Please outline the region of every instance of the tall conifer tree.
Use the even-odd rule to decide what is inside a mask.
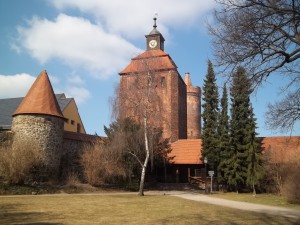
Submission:
[[[226,185],[227,181],[225,176],[228,160],[231,157],[230,152],[230,147],[229,126],[228,105],[228,96],[226,84],[224,84],[222,97],[221,102],[221,106],[219,122],[219,130],[220,144],[219,148],[220,152],[220,163],[218,167],[218,180],[221,184]]]
[[[207,74],[204,81],[203,94],[203,99],[202,97],[204,103],[202,104],[203,110],[202,116],[203,120],[202,139],[202,156],[208,158],[208,163],[212,169],[216,170],[219,164],[219,148],[218,125],[218,88],[217,88],[215,75],[211,61],[208,61],[208,67]]]
[[[248,165],[247,172],[247,178],[246,182],[248,186],[252,189],[253,193],[253,195],[256,195],[256,189],[255,187],[259,182],[262,179],[264,172],[262,164],[261,151],[260,145],[258,140],[256,130],[255,132],[256,126],[256,120],[254,117],[253,107],[250,107],[250,115],[248,127],[249,131],[247,138],[248,146],[248,156],[247,161]]]
[[[249,134],[250,102],[250,98],[251,90],[250,83],[246,76],[246,72],[244,68],[238,66],[237,71],[233,73],[233,79],[231,89],[230,91],[231,95],[231,115],[230,132],[231,150],[230,154],[231,156],[228,162],[226,171],[226,175],[228,183],[234,190],[238,191],[246,186],[247,175],[248,165],[247,161],[248,155],[249,142],[248,138]]]

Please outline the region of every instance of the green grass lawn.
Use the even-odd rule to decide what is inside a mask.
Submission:
[[[276,206],[300,209],[300,204],[291,204],[286,201],[283,196],[280,196],[272,194],[258,194],[254,196],[250,193],[241,193],[230,192],[226,193],[215,193],[211,196],[214,197],[221,198],[231,200],[247,202],[252,203],[269,205],[274,206]]]
[[[129,224],[133,225],[172,224],[180,225],[181,224],[246,224],[299,224],[300,221],[295,219],[243,211],[216,206],[199,202],[191,201],[169,196],[149,196],[139,197],[134,194],[114,195],[48,195],[24,196],[0,197],[0,224],[42,224],[46,225],[66,224],[70,224],[74,225],[79,224]]]

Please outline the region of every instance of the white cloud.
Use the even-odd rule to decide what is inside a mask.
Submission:
[[[23,74],[9,75],[0,75],[0,98],[9,98],[20,97],[24,97],[29,90],[36,78],[35,77],[25,73],[21,73]]]
[[[83,68],[91,73],[94,77],[104,77],[119,72],[128,63],[128,59],[135,53],[140,52],[140,50],[130,43],[117,35],[106,33],[101,26],[98,26],[85,19],[81,18],[68,16],[64,14],[61,14],[53,21],[42,19],[36,17],[29,21],[28,27],[18,27],[18,40],[13,44],[20,46],[24,50],[28,51],[30,55],[41,63],[45,63],[53,59],[59,60],[73,69],[79,68]]]
[[[67,76],[66,83],[65,92],[67,97],[71,97],[74,98],[77,104],[81,104],[87,101],[91,96],[91,92],[85,86],[85,80],[81,78],[82,77],[78,75],[73,72],[73,73]]]
[[[88,100],[91,96],[91,94],[89,90],[83,87],[69,86],[67,86],[66,91],[65,93],[67,97],[73,97],[75,99],[76,103],[80,104],[83,103]]]
[[[0,99],[4,98],[8,98],[23,97],[25,96],[36,79],[34,76],[24,73],[20,74],[10,75],[0,75]],[[69,97],[73,97],[78,104],[84,103],[86,101],[91,97],[91,93],[88,89],[83,86],[85,82],[78,75],[74,75],[72,79],[67,79],[66,82],[62,84],[57,77],[53,76],[49,76],[53,87],[56,93],[65,93]],[[54,87],[59,84],[60,88]]]
[[[50,75],[48,74],[50,81],[53,87],[53,85],[58,85],[60,83],[60,79],[56,76]]]
[[[67,82],[71,84],[80,85],[86,84],[85,83],[85,81],[78,75],[69,75],[67,79]]]
[[[149,30],[152,18],[157,11],[159,20],[158,22],[160,31],[165,33],[167,27],[201,26],[198,19],[215,5],[215,0],[184,0],[151,0],[153,1],[145,0],[100,0],[88,0],[84,1],[80,0],[54,0],[50,2],[60,10],[71,8],[76,8],[83,12],[91,14],[102,24],[104,24],[105,28],[111,32],[116,32],[131,37],[138,37],[149,32]]]
[[[142,51],[132,44],[130,38],[139,39],[152,30],[152,19],[156,11],[158,14],[158,28],[167,39],[169,35],[168,28],[181,29],[192,26],[201,28],[203,21],[203,16],[215,5],[214,0],[201,1],[197,0],[188,0],[184,1],[180,0],[154,0],[150,1],[146,0],[100,0],[54,0],[49,2],[61,12],[55,19],[51,20],[44,18],[33,17],[26,26],[21,26],[17,27],[18,35],[16,40],[11,44],[11,48],[19,53],[24,51],[43,64],[53,61],[67,66],[72,70],[83,72],[98,78],[105,78],[116,75],[120,71],[128,64],[128,60]],[[86,18],[72,16],[63,14],[73,12],[68,9],[75,9],[81,11]]]

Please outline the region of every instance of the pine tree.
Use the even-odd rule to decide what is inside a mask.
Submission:
[[[247,136],[248,146],[248,156],[247,161],[248,165],[247,174],[247,178],[246,182],[248,186],[252,189],[253,193],[253,195],[257,195],[256,194],[255,184],[256,186],[262,178],[264,173],[263,167],[262,165],[261,150],[256,131],[255,132],[256,126],[256,120],[254,117],[253,107],[250,107],[249,129],[249,130],[248,137]]]
[[[250,108],[250,99],[251,89],[250,82],[247,78],[245,69],[239,66],[234,74],[233,72],[233,79],[230,94],[231,92],[231,112],[230,135],[230,146],[231,144],[230,158],[228,162],[225,174],[228,183],[234,190],[238,191],[246,186],[247,175],[248,165],[247,161],[248,155],[249,142],[248,138],[249,134],[248,126],[249,128]]]
[[[203,94],[203,99],[202,97],[204,103],[202,104],[203,110],[202,116],[203,120],[202,139],[202,156],[207,157],[209,166],[216,171],[219,164],[219,146],[218,129],[217,131],[218,125],[218,89],[216,83],[215,73],[214,72],[212,63],[208,60],[208,67],[207,74],[204,81]]]
[[[219,122],[219,130],[220,144],[219,148],[220,152],[220,163],[218,167],[218,180],[221,184],[225,185],[227,184],[227,180],[225,176],[225,172],[227,167],[228,159],[230,159],[231,155],[230,154],[230,147],[229,126],[228,105],[228,96],[226,84],[224,84],[222,97],[221,102],[221,108]]]

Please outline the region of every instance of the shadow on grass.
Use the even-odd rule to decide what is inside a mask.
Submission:
[[[200,222],[196,223],[196,224],[207,225],[205,224],[214,225],[242,225],[240,224],[251,225],[255,224],[264,225],[300,225],[300,219],[282,217],[280,216],[274,216],[266,214],[258,213],[252,213],[249,215],[239,215],[233,216],[232,213],[226,213],[222,212],[221,214],[214,217],[210,215],[208,217],[201,215],[194,214],[192,215],[181,215],[176,218],[165,219],[157,221],[156,220],[156,224],[172,224],[176,221],[181,221],[177,224],[195,224],[195,220]]]
[[[17,208],[22,205],[7,204],[5,205],[1,205],[0,208],[0,224],[11,225],[58,225],[62,225],[62,223],[57,223],[47,222],[45,221],[50,221],[51,215],[47,213],[37,212],[24,212]]]

